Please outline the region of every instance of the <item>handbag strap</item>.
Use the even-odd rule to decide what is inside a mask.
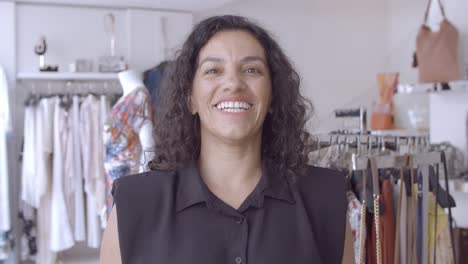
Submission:
[[[367,187],[367,170],[366,168],[363,172],[363,183],[362,194],[361,215],[360,229],[359,238],[359,264],[364,264],[366,255],[365,256],[366,250],[365,252],[366,245],[365,240],[366,242],[366,233],[367,235],[366,226],[366,216],[367,212],[366,210],[367,204],[366,199],[367,195],[366,191]]]
[[[455,250],[454,231],[453,228],[453,219],[451,207],[449,205],[448,210],[449,218],[449,222],[450,238],[452,246],[452,254],[454,261],[455,264],[457,263],[456,255]],[[443,150],[441,153],[441,158],[444,174],[444,176],[447,200],[449,200],[450,194],[448,179],[448,174],[447,163],[445,153]]]
[[[374,219],[374,224],[376,236],[376,256],[377,264],[382,264],[382,250],[381,246],[382,242],[381,240],[380,217],[380,195],[379,180],[378,169],[375,158],[371,156],[368,161],[368,165],[370,165],[371,169],[372,179],[373,185]]]
[[[424,24],[427,24],[428,16],[429,16],[429,12],[432,1],[433,0],[429,0],[426,9],[424,19]],[[438,0],[439,6],[442,15],[446,20],[446,16],[444,7],[441,0]]]

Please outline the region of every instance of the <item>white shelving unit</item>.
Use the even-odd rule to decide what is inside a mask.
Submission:
[[[407,137],[428,137],[429,135],[429,131],[424,130],[420,130],[400,129],[391,129],[389,130],[371,130],[368,132],[372,135],[377,136],[382,136]]]
[[[93,81],[91,80],[99,81],[114,80],[118,80],[117,73],[100,73],[94,72],[90,73],[68,72],[21,72],[17,74],[17,80],[41,80],[48,81],[52,80],[63,81]]]

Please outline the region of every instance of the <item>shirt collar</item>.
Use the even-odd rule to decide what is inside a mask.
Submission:
[[[182,169],[178,171],[177,175],[178,179],[178,184],[176,202],[176,208],[177,212],[184,210],[186,208],[199,203],[207,201],[206,196],[203,191],[202,180],[198,172],[198,169],[195,162],[190,162],[187,166]]]
[[[199,174],[197,165],[194,161],[189,163],[186,167],[178,171],[178,185],[176,203],[176,210],[179,212],[193,205],[201,203],[206,203],[209,207],[213,206],[213,201],[217,198],[209,190]],[[290,204],[294,204],[295,200],[292,194],[291,187],[285,175],[280,173],[274,173],[263,161],[262,166],[262,175],[258,184],[251,195],[247,198],[248,200],[244,203],[245,208],[241,207],[238,211],[243,211],[247,209],[247,207],[252,206],[259,208],[263,207],[265,197],[271,198],[280,201],[286,202]]]

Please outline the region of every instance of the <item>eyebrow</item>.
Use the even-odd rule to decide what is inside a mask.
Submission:
[[[205,58],[201,61],[200,62],[198,65],[198,67],[202,67],[200,66],[202,65],[206,62],[223,62],[224,60],[224,59],[216,57],[207,57]]]
[[[213,62],[220,63],[225,61],[224,59],[217,57],[213,57],[209,56],[200,61],[200,62],[197,67],[201,67],[205,62]],[[266,67],[267,65],[266,61],[262,58],[258,56],[247,56],[243,58],[242,57],[241,62],[242,62],[261,61]]]
[[[245,57],[240,61],[244,62],[259,61],[261,61],[266,67],[267,65],[267,64],[264,59],[258,56],[248,56],[246,57]]]

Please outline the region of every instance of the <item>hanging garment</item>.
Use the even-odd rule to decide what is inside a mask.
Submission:
[[[45,264],[56,264],[57,254],[50,249],[51,235],[51,221],[52,177],[53,179],[52,170],[53,161],[52,156],[54,145],[54,124],[55,102],[55,98],[45,98],[40,101],[39,106],[42,107],[43,119],[43,123],[49,125],[42,125],[43,133],[43,150],[45,153],[44,159],[45,175],[43,178],[44,182],[42,184],[44,189],[40,192],[44,193],[41,198],[39,207],[37,211],[37,251],[36,263]]]
[[[104,128],[108,117],[109,109],[109,104],[106,95],[101,95],[99,100],[100,104],[100,124],[99,139],[101,140],[102,146],[101,165],[102,163],[102,176],[104,179],[104,188],[99,190],[104,192],[103,196],[104,198],[104,207],[100,209],[99,213],[101,222],[101,228],[105,229],[107,225],[108,214],[110,211],[111,201],[110,196],[111,198],[111,189],[107,187],[109,187],[109,181],[108,183],[109,178],[106,171],[104,167],[105,153],[104,132]],[[101,198],[101,193],[97,195]]]
[[[23,150],[22,169],[21,194],[21,199],[30,205],[36,208],[38,207],[39,203],[36,199],[37,198],[36,191],[36,180],[35,176],[36,168],[36,146],[35,142],[36,122],[35,107],[31,105],[25,107],[24,126],[24,135],[23,139],[24,143]]]
[[[65,186],[66,182],[65,175],[65,160],[68,131],[68,124],[67,115],[64,109],[60,105],[60,97],[54,97],[54,135],[53,168],[51,215],[51,233],[50,250],[57,252],[62,251],[72,247],[75,243],[65,199],[67,195]]]
[[[80,115],[79,108],[80,98],[77,96],[73,96],[72,102],[70,123],[71,131],[71,139],[69,142],[69,155],[67,155],[66,170],[66,174],[71,177],[74,184],[73,197],[73,205],[74,209],[73,216],[74,235],[75,241],[84,241],[86,238],[86,227],[84,199],[84,193],[83,182],[84,180],[82,170],[81,150],[80,131]]]
[[[166,69],[167,69],[171,62],[169,61],[163,61],[155,67],[152,68],[144,72],[144,79],[143,81],[151,96],[151,100],[152,102],[157,104],[161,100],[160,95],[161,95],[160,90],[163,80]]]
[[[102,153],[97,153],[99,150],[99,145],[103,142],[99,140],[102,134],[99,133],[100,102],[91,95],[89,95],[82,103],[80,111],[82,153],[83,173],[85,181],[84,189],[86,196],[87,224],[87,234],[88,246],[92,248],[98,248],[101,240],[101,227],[99,219],[99,216],[101,208],[97,208],[101,205],[105,208],[105,197],[96,197],[100,193],[105,194],[105,180],[103,172],[103,164],[98,162],[100,161],[99,157]],[[97,191],[97,188],[104,188],[104,190]]]
[[[348,221],[346,221],[346,229],[343,254],[342,263],[343,264],[355,264],[355,258],[353,242],[353,237],[351,228]]]
[[[113,107],[104,131],[105,143],[105,167],[107,174],[111,177],[112,181],[121,177],[138,173],[140,169],[140,164],[142,153],[141,143],[138,134],[142,126],[151,121],[150,97],[146,88],[142,87],[134,90],[130,93],[119,100]]]
[[[452,246],[450,238],[450,232],[448,222],[448,217],[443,208],[435,202],[436,200],[434,194],[429,193],[429,250],[429,257],[428,259],[430,264],[434,264],[434,257],[435,259],[435,263],[439,263],[450,264],[454,263],[452,252]]]
[[[417,246],[417,240],[418,218],[418,188],[417,184],[412,184],[412,196],[408,200],[407,210],[408,220],[408,226],[407,255],[407,263],[418,263]]]
[[[49,248],[50,237],[50,196],[51,198],[50,185],[52,180],[51,156],[53,146],[52,141],[53,115],[53,101],[50,99],[43,99],[35,106],[31,105],[26,107],[25,112],[24,137],[21,196],[23,201],[20,211],[21,220],[23,224],[21,240],[22,245],[21,260],[34,260],[38,263],[52,264],[55,263],[55,255]],[[38,208],[36,216],[31,205],[36,203],[40,205],[33,205]]]
[[[1,232],[0,233],[0,263],[4,263],[1,261],[8,259],[10,256],[11,252],[13,252],[13,245],[12,241],[14,240],[11,231],[3,231]]]
[[[385,179],[382,183],[382,195],[381,197],[384,210],[381,216],[382,242],[382,264],[394,264],[395,240],[395,220],[393,200],[392,188],[390,179]]]
[[[103,107],[105,107],[105,98],[100,97],[100,98],[95,100],[93,104],[93,110],[96,114],[92,116],[93,137],[95,149],[94,152],[95,158],[93,159],[94,163],[93,167],[94,169],[93,178],[94,192],[95,194],[97,214],[99,218],[100,227],[104,226],[101,220],[106,218],[106,185],[107,187],[106,181],[104,163],[104,149],[103,132],[104,124]]]
[[[19,228],[21,231],[20,239],[20,243],[21,247],[20,257],[21,261],[36,261],[37,251],[37,237],[36,210],[32,207],[23,201],[20,201],[18,218],[19,220]]]
[[[67,211],[75,242],[76,241],[85,241],[84,216],[84,192],[82,184],[82,180],[77,173],[81,170],[75,167],[75,158],[81,159],[81,156],[75,156],[75,147],[73,111],[73,99],[69,96],[69,109],[67,110],[67,115],[65,133],[66,135],[65,140],[64,171],[64,177],[63,182],[64,189],[63,189],[65,198]],[[78,186],[80,181],[82,186]],[[81,206],[83,208],[76,208]]]
[[[11,251],[10,246],[10,242],[11,236],[10,231],[11,227],[10,218],[10,208],[8,170],[8,151],[7,136],[11,129],[11,125],[8,90],[8,83],[4,69],[0,65],[0,259],[6,259]]]
[[[360,242],[361,226],[361,215],[362,205],[359,201],[353,191],[347,191],[348,205],[348,218],[350,227],[352,231],[352,235],[354,255],[354,259],[356,264],[366,264],[359,262],[360,254],[361,240]],[[365,236],[362,241],[365,242]],[[365,243],[363,243],[363,247],[365,247]]]
[[[398,193],[396,213],[396,219],[397,221],[395,233],[395,245],[394,264],[407,264],[407,251],[408,229],[408,222],[407,215],[408,217],[407,208],[407,201],[408,199],[406,190],[406,186],[404,182],[404,176],[406,172],[406,168],[402,173],[402,174],[398,183]]]
[[[50,164],[50,156],[53,150],[53,146],[47,141],[46,137],[48,137],[46,127],[51,126],[51,123],[45,123],[45,117],[47,113],[51,109],[46,109],[51,106],[42,99],[35,108],[35,129],[34,133],[35,137],[35,150],[34,154],[35,164],[35,172],[34,176],[35,180],[35,195],[34,200],[38,204],[34,206],[37,208],[40,207],[40,201],[42,197],[48,190],[47,186],[50,179],[48,177],[48,172]]]

